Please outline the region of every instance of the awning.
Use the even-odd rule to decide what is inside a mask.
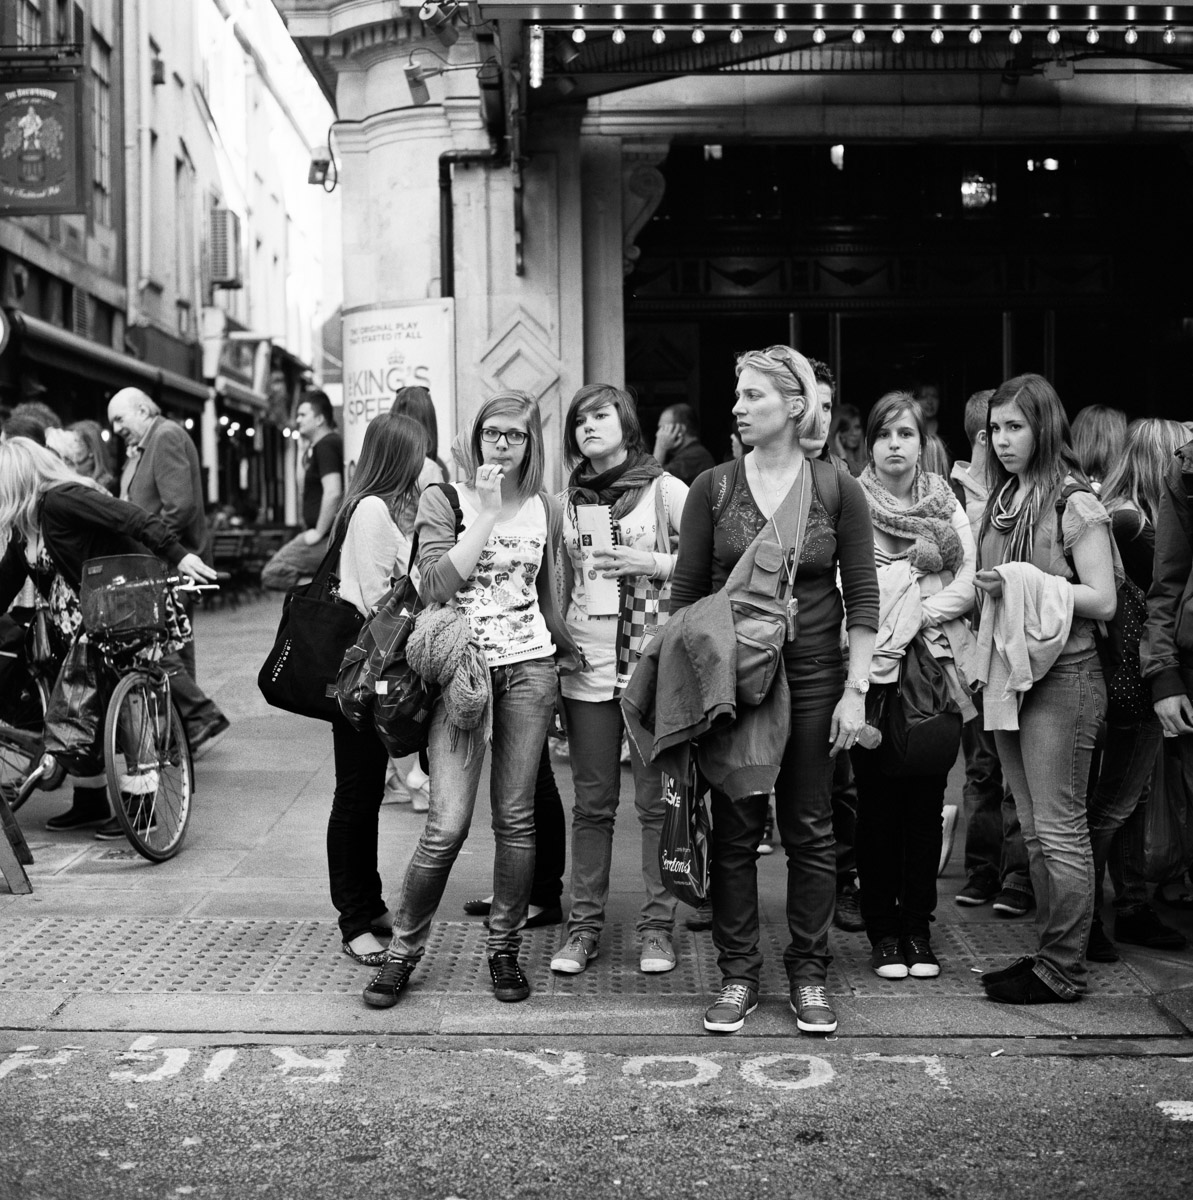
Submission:
[[[214,384],[216,393],[228,404],[252,415],[267,412],[269,405],[269,397],[263,393],[258,392],[229,376],[221,374],[216,376]]]
[[[19,336],[19,350],[27,358],[51,368],[83,376],[113,388],[132,386],[143,388],[156,402],[200,414],[211,390],[203,383],[111,349],[22,312],[7,309],[7,314]]]

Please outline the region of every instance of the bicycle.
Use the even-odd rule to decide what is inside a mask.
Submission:
[[[39,662],[32,653],[32,633],[27,631],[24,659],[18,678],[10,683],[4,702],[4,717],[0,719],[0,792],[13,812],[19,809],[33,789],[22,786],[42,756],[44,722],[50,696],[60,663],[49,659]],[[57,770],[38,774],[33,783],[46,791],[60,786],[65,771]]]

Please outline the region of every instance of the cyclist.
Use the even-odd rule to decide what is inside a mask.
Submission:
[[[65,645],[82,630],[79,590],[83,565],[90,558],[152,552],[173,566],[180,574],[198,582],[214,581],[216,573],[195,554],[187,552],[163,522],[136,506],[111,497],[96,481],[81,477],[53,453],[26,438],[17,437],[0,442],[0,612],[7,609],[27,578],[32,580],[49,607],[50,621]],[[76,787],[71,809],[56,823],[60,829],[104,822],[109,818],[105,789]],[[190,636],[189,623],[175,597],[166,653],[176,661],[176,651]]]

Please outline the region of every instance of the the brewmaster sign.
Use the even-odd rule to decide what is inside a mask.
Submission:
[[[75,78],[50,77],[36,78],[26,75],[18,82],[0,85],[0,214],[83,212],[86,208],[80,109],[80,82]]]

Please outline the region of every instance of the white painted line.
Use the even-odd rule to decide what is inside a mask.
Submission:
[[[542,1072],[545,1077],[571,1085],[583,1085],[587,1081],[585,1057],[582,1052],[545,1050],[538,1053],[493,1049],[484,1049],[481,1053],[501,1055],[523,1063]]]
[[[208,1083],[217,1082],[234,1061],[238,1053],[237,1049],[225,1048],[219,1050],[214,1053],[210,1062],[203,1075],[203,1081]]]
[[[756,1056],[742,1062],[739,1069],[743,1078],[749,1082],[765,1088],[784,1090],[803,1090],[824,1086],[834,1078],[834,1070],[827,1060],[815,1056],[803,1054],[777,1054],[766,1056]],[[808,1074],[805,1078],[794,1080],[776,1079],[767,1075],[763,1069],[785,1061],[798,1061],[808,1064]]]
[[[1163,1100],[1156,1103],[1157,1107],[1172,1120],[1180,1122],[1193,1122],[1193,1101],[1187,1100]]]
[[[635,1056],[628,1059],[623,1066],[623,1074],[629,1077],[639,1077],[647,1087],[688,1087],[709,1083],[719,1075],[721,1070],[720,1065],[708,1058],[700,1056],[681,1056],[651,1055],[649,1056]],[[648,1067],[674,1063],[689,1064],[696,1072],[687,1078],[675,1080],[649,1079],[642,1078]]]

